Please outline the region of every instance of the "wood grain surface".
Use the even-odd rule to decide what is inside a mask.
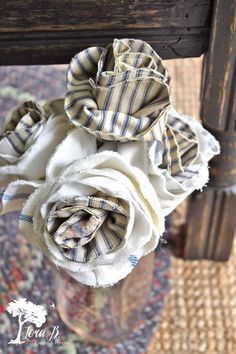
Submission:
[[[164,59],[182,57],[199,56],[206,51],[208,41],[211,9],[211,0],[146,0],[119,0],[112,1],[104,0],[100,1],[90,0],[86,1],[80,0],[67,0],[63,1],[51,0],[43,0],[39,1],[31,0],[24,1],[12,0],[6,0],[1,3],[0,24],[0,65],[23,64],[49,64],[68,63],[71,57],[86,47],[96,45],[104,46],[116,38],[140,38],[149,42]]]
[[[221,148],[221,154],[215,157],[210,164],[210,179],[209,188],[203,193],[193,195],[189,200],[187,231],[185,243],[184,256],[187,259],[200,259],[204,258],[225,261],[229,258],[236,229],[236,195],[223,190],[223,188],[228,188],[236,184],[236,93],[235,89],[236,77],[236,0],[215,0],[214,5],[212,27],[209,45],[209,50],[205,58],[202,83],[201,112],[201,117],[206,128],[210,130],[220,142]]]

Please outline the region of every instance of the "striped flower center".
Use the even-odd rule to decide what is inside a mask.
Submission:
[[[196,157],[198,152],[198,148],[197,137],[188,124],[175,117],[168,120],[166,128],[163,135],[164,150],[163,157],[163,162],[161,167],[167,169],[171,175],[177,179],[181,182],[188,179],[193,177],[193,175],[197,172],[190,166]]]
[[[43,109],[38,105],[31,101],[29,101],[24,103],[17,109],[11,113],[11,118],[8,122],[5,127],[5,131],[3,135],[0,140],[0,146],[1,154],[8,156],[20,157],[27,149],[33,142],[38,135],[41,130],[41,127],[44,126],[47,116]]]
[[[121,243],[125,236],[127,223],[127,205],[122,201],[116,198],[108,197],[104,198],[98,197],[80,197],[64,202],[58,202],[54,205],[49,214],[47,224],[47,228],[61,252],[65,257],[73,261],[85,263],[111,251]]]

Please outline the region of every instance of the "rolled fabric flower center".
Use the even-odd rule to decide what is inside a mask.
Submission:
[[[160,58],[148,44],[139,40],[126,39],[122,40],[114,40],[113,44],[104,49],[96,47],[89,48],[75,56],[70,64],[67,83],[68,90],[65,102],[65,110],[71,122],[84,128],[94,135],[109,140],[141,140],[145,134],[145,140],[150,141],[155,139],[155,131],[153,127],[160,116],[170,104],[169,89],[169,75]]]
[[[32,144],[32,139],[36,138],[49,115],[49,112],[45,112],[45,110],[33,101],[28,101],[23,103],[20,107],[11,113],[10,119],[5,126],[3,135],[0,139],[0,149],[2,155],[10,155],[15,157],[19,157],[27,150],[28,146]]]
[[[167,123],[166,128],[163,134],[163,141],[164,145],[163,160],[162,164],[160,167],[168,170],[169,173],[174,177],[180,180],[190,178],[197,172],[190,167],[192,163],[196,157],[198,153],[198,145],[197,138],[195,134],[191,128],[189,124],[173,116],[168,119]]]
[[[116,198],[107,197],[78,197],[68,201],[63,201],[55,203],[49,214],[47,222],[47,230],[54,240],[63,255],[67,258],[74,261],[85,263],[109,252],[119,245],[125,237],[126,229],[128,223],[127,208],[127,203]]]

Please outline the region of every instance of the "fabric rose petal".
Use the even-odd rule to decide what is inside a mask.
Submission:
[[[16,206],[20,206],[29,193],[31,193],[36,181],[43,181],[46,173],[46,166],[50,157],[58,144],[64,139],[71,127],[66,118],[64,110],[64,99],[57,99],[46,102],[43,106],[31,101],[25,102],[10,113],[7,118],[0,139],[0,188],[2,192],[2,212],[4,212],[4,207],[8,204],[6,211],[12,211],[8,201],[15,201],[11,203],[13,210],[16,210]],[[31,182],[31,186],[27,193],[27,187],[22,185],[22,190],[17,195],[15,192],[15,184],[9,183],[20,179]],[[20,199],[22,203],[18,203]]]
[[[51,159],[48,166],[46,182],[33,193],[24,205],[20,219],[20,230],[27,239],[41,248],[46,255],[58,266],[62,268],[74,278],[84,284],[96,287],[103,286],[110,286],[126,276],[142,256],[150,252],[157,246],[159,238],[164,231],[164,219],[158,199],[148,179],[141,170],[132,166],[117,153],[109,151],[96,154],[96,140],[92,141],[88,144],[90,151],[85,151],[86,146],[80,143],[81,139],[76,138],[76,134],[87,134],[78,129],[69,134]],[[74,149],[90,156],[74,160],[75,156],[71,158],[72,163],[59,164],[61,151],[73,147],[71,136],[72,134],[77,144]],[[93,149],[95,154],[90,155]]]
[[[109,142],[102,144],[98,151],[111,150],[116,151],[124,157],[131,164],[140,168],[145,172],[154,188],[160,201],[161,207],[165,216],[175,209],[182,201],[196,189],[201,189],[207,182],[209,177],[208,162],[213,156],[219,154],[220,150],[219,144],[213,136],[195,119],[191,117],[178,114],[174,108],[171,108],[167,117],[159,121],[156,130],[157,140],[153,142],[139,142],[119,143]]]
[[[178,114],[173,107],[169,113],[165,128],[162,127],[163,147],[161,157],[158,141],[149,145],[149,176],[150,180],[162,202],[162,206],[165,215],[169,214],[180,203],[195,190],[204,188],[209,178],[209,171],[208,162],[216,155],[220,153],[220,147],[218,141],[194,118],[187,116]]]
[[[91,47],[77,54],[70,63],[67,76],[67,94],[65,100],[65,110],[71,123],[84,129],[100,138],[119,141],[140,140],[151,141],[155,139],[155,127],[159,119],[167,114],[170,107],[169,82],[169,75],[161,59],[151,47],[145,41],[130,39],[115,39],[112,45],[108,45],[105,49],[98,47]]]

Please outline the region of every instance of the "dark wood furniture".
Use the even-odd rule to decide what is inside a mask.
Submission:
[[[236,95],[235,91],[236,51],[236,0],[126,0],[102,1],[88,0],[49,0],[33,1],[6,0],[1,3],[0,24],[0,65],[33,64],[51,64],[68,63],[73,55],[86,47],[93,45],[105,45],[115,38],[129,37],[143,39],[150,43],[164,59],[190,57],[205,56],[202,84],[201,116],[205,126],[221,141],[222,154],[211,162],[211,185],[202,193],[196,193],[189,199],[188,220],[182,256],[188,259],[202,259],[227,260],[229,256],[236,224],[236,196],[223,189],[236,184]]]

